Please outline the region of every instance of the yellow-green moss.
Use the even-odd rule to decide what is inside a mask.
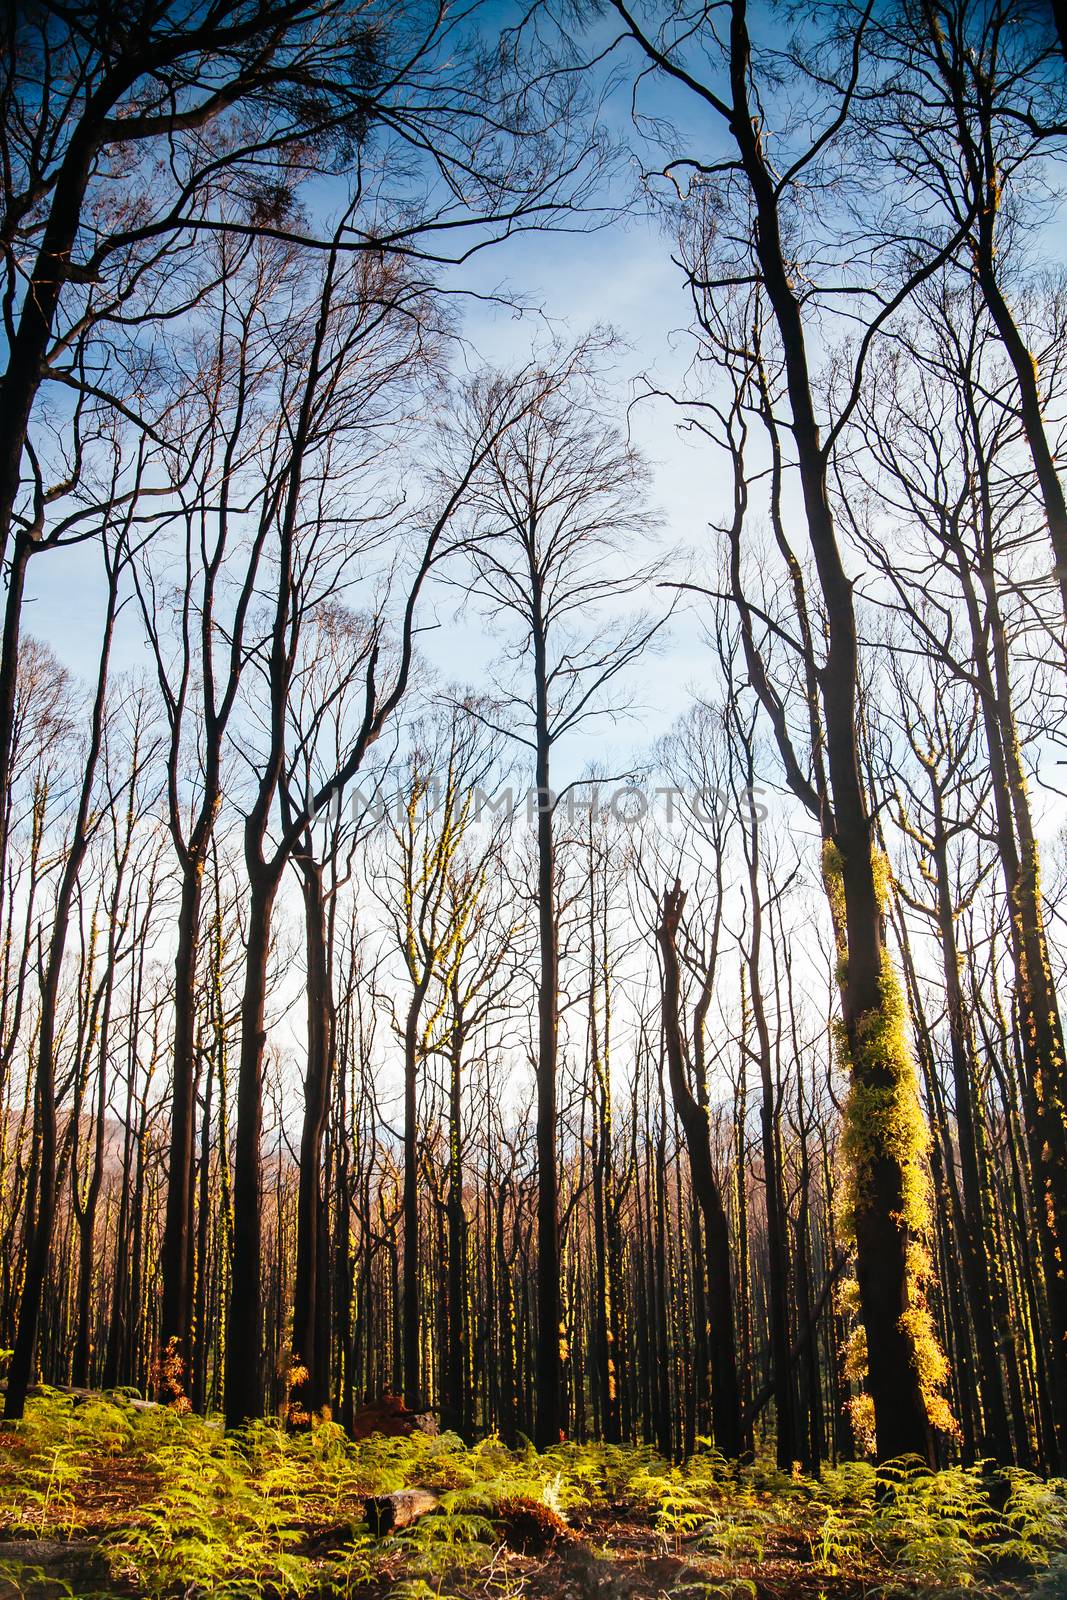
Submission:
[[[883,953],[879,989],[881,1003],[859,1019],[856,1030],[862,1061],[855,1062],[843,1025],[837,1025],[838,1056],[849,1071],[850,1083],[845,1109],[841,1151],[845,1157],[845,1180],[842,1196],[842,1220],[850,1233],[854,1232],[854,1213],[874,1162],[885,1154],[899,1162],[903,1186],[900,1219],[914,1236],[925,1236],[930,1222],[930,1190],[925,1161],[930,1138],[920,1102],[909,1034],[909,1016],[903,993],[887,952]]]
[[[822,850],[822,874],[824,887],[830,907],[836,950],[835,979],[840,988],[847,982],[847,956],[846,915],[843,876],[843,859],[840,851],[832,839],[825,839]]]
[[[877,903],[884,914],[888,910],[892,885],[892,874],[888,858],[882,850],[876,847],[872,851],[872,872]]]
[[[846,914],[843,876],[844,864],[842,853],[833,839],[825,839],[822,848],[822,873],[825,890],[829,900],[839,947],[843,943],[846,924]],[[892,885],[892,874],[888,858],[879,847],[871,847],[871,869],[876,901],[881,911],[888,911]]]
[[[844,954],[845,920],[845,899],[843,877],[844,862],[839,848],[832,839],[825,839],[822,848],[822,874],[825,891],[829,902],[839,954]]]
[[[856,1392],[847,1404],[857,1445],[863,1454],[873,1454],[875,1450],[875,1422],[873,1400],[864,1387],[868,1368],[868,1355],[866,1331],[862,1319],[858,1280],[853,1277],[842,1280],[836,1295],[838,1313],[845,1319],[848,1331],[843,1353],[843,1368],[846,1379],[856,1386]]]
[[[878,1005],[858,1020],[855,1045],[862,1058],[856,1063],[843,1026],[837,1026],[838,1057],[849,1070],[850,1087],[845,1102],[841,1142],[843,1181],[839,1193],[842,1232],[854,1243],[856,1211],[862,1207],[876,1161],[886,1156],[897,1164],[901,1180],[900,1209],[895,1219],[907,1230],[908,1307],[899,1323],[910,1339],[913,1360],[931,1426],[953,1435],[957,1428],[942,1389],[949,1374],[925,1296],[934,1271],[926,1242],[931,1232],[932,1201],[926,1161],[930,1137],[920,1101],[910,1038],[910,1020],[904,994],[888,953],[883,952]],[[861,1383],[866,1371],[866,1337],[858,1320],[847,1351],[848,1376]],[[864,1395],[852,1409],[857,1436],[869,1444],[874,1417]]]

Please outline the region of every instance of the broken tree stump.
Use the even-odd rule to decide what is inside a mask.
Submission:
[[[355,1414],[348,1434],[354,1440],[359,1441],[378,1433],[388,1437],[403,1437],[418,1432],[433,1436],[438,1433],[437,1421],[433,1413],[426,1411],[409,1411],[399,1396],[388,1393],[365,1404]]]
[[[501,1499],[496,1509],[494,1520],[498,1522],[510,1548],[526,1554],[540,1554],[552,1548],[557,1542],[569,1543],[578,1542],[578,1536],[558,1513],[543,1503],[524,1496]]]
[[[430,1491],[419,1489],[410,1489],[367,1498],[364,1503],[366,1519],[371,1532],[378,1538],[409,1526],[439,1506],[438,1496]]]

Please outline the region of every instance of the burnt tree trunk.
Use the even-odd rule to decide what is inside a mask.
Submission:
[[[537,900],[539,951],[536,1145],[538,1172],[537,1213],[537,1302],[535,1443],[542,1450],[560,1442],[563,1427],[561,1342],[563,1337],[560,1285],[560,1244],[558,1202],[557,1139],[558,960],[555,896],[555,852],[553,798],[550,786],[551,735],[549,726],[548,673],[539,574],[532,569],[533,653],[534,657],[537,824]]]
[[[308,1374],[293,1385],[292,1398],[304,1422],[328,1403],[330,1374],[322,1368],[322,1341],[319,1328],[323,1285],[320,1280],[326,1222],[322,1167],[323,1141],[332,1072],[333,1040],[333,1013],[322,867],[307,850],[297,857],[304,903],[306,956],[307,1050],[299,1165],[292,1357],[295,1366]]]
[[[680,1018],[680,973],[675,941],[685,897],[678,883],[664,895],[657,935],[662,963],[662,1015],[669,1080],[673,1102],[686,1139],[693,1187],[703,1216],[706,1239],[712,1373],[712,1413],[714,1442],[727,1458],[736,1459],[742,1451],[742,1424],[734,1323],[728,1220],[713,1167],[708,1114],[693,1095],[688,1081]]]
[[[27,1391],[31,1383],[41,1307],[51,1251],[57,1196],[57,1117],[55,1071],[56,1015],[72,904],[91,833],[91,799],[103,737],[108,674],[118,599],[120,559],[117,554],[109,564],[108,599],[87,752],[77,811],[56,895],[54,919],[41,986],[34,1097],[34,1113],[40,1136],[35,1189],[36,1213],[27,1217],[28,1244],[16,1336],[9,1369],[4,1414],[6,1420],[18,1420],[23,1416]]]
[[[233,1184],[233,1240],[232,1273],[226,1348],[224,1409],[227,1427],[236,1428],[263,1415],[265,1399],[262,1348],[262,1182],[260,1152],[262,1125],[262,1070],[266,1036],[265,1015],[272,911],[278,882],[277,873],[252,859],[246,848],[250,888],[245,973],[241,1010],[241,1040],[237,1092],[237,1118]]]

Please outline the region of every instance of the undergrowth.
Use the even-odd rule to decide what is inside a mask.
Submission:
[[[160,1409],[133,1410],[118,1397],[84,1402],[51,1391],[31,1402],[22,1425],[0,1436],[0,1575],[4,1573],[3,1539],[90,1539],[98,1545],[115,1589],[153,1599],[351,1597],[365,1590],[403,1600],[459,1600],[470,1595],[519,1596],[527,1591],[531,1564],[507,1548],[501,1507],[531,1501],[564,1518],[599,1556],[622,1558],[618,1530],[640,1530],[648,1556],[684,1558],[685,1584],[670,1592],[736,1596],[791,1592],[759,1588],[764,1565],[788,1549],[805,1584],[796,1593],[831,1596],[845,1577],[852,1595],[1063,1595],[1067,1564],[1067,1483],[1012,1469],[953,1468],[934,1474],[905,1462],[881,1470],[850,1463],[811,1479],[755,1466],[736,1471],[705,1445],[685,1465],[666,1462],[647,1447],[563,1444],[542,1454],[489,1439],[467,1448],[455,1435],[374,1438],[354,1444],[330,1421],[297,1435],[265,1422],[226,1436],[217,1422]],[[372,1540],[363,1518],[363,1498],[415,1485],[438,1493],[442,1509],[393,1537]]]

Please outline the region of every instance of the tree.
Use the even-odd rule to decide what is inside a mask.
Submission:
[[[660,757],[668,782],[670,810],[664,835],[640,841],[633,872],[657,906],[653,930],[659,952],[662,1025],[672,1103],[686,1141],[692,1187],[700,1217],[707,1288],[711,1381],[711,1432],[718,1449],[734,1460],[748,1447],[751,1361],[747,1205],[744,1189],[747,1038],[741,1039],[741,1064],[737,1089],[736,1220],[731,1238],[727,1193],[716,1164],[711,1075],[718,1054],[710,1018],[716,998],[723,1016],[722,963],[731,846],[735,830],[735,811],[729,804],[731,768],[727,739],[729,712],[698,702],[689,717],[663,742]],[[675,882],[662,896],[649,876],[650,870]],[[748,1011],[743,1000],[740,1023],[744,1034]],[[690,890],[682,890],[680,873],[686,873]]]
[[[884,513],[898,529],[918,537],[916,554],[905,562],[898,547],[891,559],[883,530],[857,528],[926,652],[947,669],[950,679],[976,692],[988,765],[994,828],[1009,913],[1008,928],[1026,1088],[1024,1109],[1035,1192],[1034,1221],[1043,1259],[1051,1327],[1050,1359],[1062,1453],[1067,1400],[1067,1288],[1060,1240],[1067,1237],[1067,1131],[1063,1034],[1040,880],[1040,852],[1029,796],[1017,711],[1015,640],[1028,631],[1032,617],[1012,599],[1034,536],[1025,514],[1029,485],[1020,496],[1017,414],[1002,402],[1005,379],[988,327],[976,312],[974,292],[933,286],[923,298],[923,335],[910,338],[907,366],[889,359],[873,378],[855,418],[864,446],[865,469],[882,487]],[[915,405],[944,407],[944,422],[914,425]]]
[[[112,8],[77,16],[49,1],[14,12],[0,59],[0,102],[4,107],[4,167],[10,189],[2,231],[5,249],[7,365],[0,380],[0,404],[8,421],[0,463],[0,548],[10,563],[0,676],[0,814],[6,805],[21,609],[30,556],[59,542],[55,534],[44,540],[39,517],[20,510],[27,453],[32,494],[43,490],[38,454],[29,443],[34,407],[43,381],[105,393],[122,365],[100,385],[87,378],[85,362],[65,360],[89,326],[96,341],[112,336],[133,316],[149,321],[165,307],[150,304],[164,282],[174,298],[164,309],[172,314],[197,291],[161,265],[161,247],[188,243],[195,232],[233,226],[246,232],[286,211],[289,184],[315,168],[316,156],[353,138],[367,119],[368,31],[345,4],[227,0],[202,15],[195,6],[165,0],[129,16]],[[244,195],[242,219],[220,218],[214,205],[228,187]],[[115,201],[113,183],[120,173],[125,187],[135,183],[140,204]]]
[[[934,925],[940,945],[952,1071],[953,1097],[961,1183],[957,1189],[951,1150],[946,1153],[951,1198],[956,1207],[967,1305],[989,1309],[989,1316],[971,1309],[983,1418],[983,1447],[998,1460],[1010,1460],[1013,1450],[998,1344],[1004,1340],[1007,1318],[1002,1273],[997,1261],[989,1204],[988,1156],[974,1029],[965,1000],[958,926],[963,911],[976,894],[993,863],[978,856],[967,868],[960,858],[968,841],[980,833],[979,820],[988,800],[988,782],[977,769],[974,745],[980,711],[971,686],[954,685],[942,662],[931,661],[923,678],[911,681],[895,658],[890,667],[899,699],[901,729],[911,747],[915,776],[906,771],[897,777],[897,824],[918,853],[920,882],[910,889],[898,878],[897,893],[906,907]]]
[[[550,394],[486,453],[485,470],[475,485],[468,543],[472,594],[514,625],[514,653],[525,674],[495,714],[494,723],[533,755],[537,835],[536,897],[539,941],[537,1079],[538,1235],[537,1442],[541,1448],[559,1441],[563,1422],[557,1132],[558,976],[556,853],[551,762],[554,746],[603,711],[604,692],[648,644],[664,620],[642,618],[617,625],[611,615],[648,580],[644,570],[619,574],[610,564],[645,520],[639,500],[644,471],[636,455],[603,420],[592,397],[588,347],[580,347],[565,360],[570,382]],[[592,636],[588,620],[601,614],[603,631]]]
[[[713,1304],[712,1365],[714,1437],[717,1446],[729,1460],[739,1458],[742,1447],[742,1426],[734,1328],[732,1283],[728,1220],[712,1161],[708,1107],[701,1106],[689,1087],[680,1017],[680,972],[676,944],[686,897],[678,880],[663,896],[657,936],[661,956],[663,989],[662,1018],[667,1063],[674,1104],[686,1135],[694,1186],[702,1212],[707,1242],[709,1291]]]
[[[337,1054],[334,982],[339,897],[349,879],[365,825],[362,818],[343,808],[339,797],[324,817],[309,818],[292,858],[300,883],[305,929],[307,1036],[299,1162],[289,1423],[306,1425],[328,1405],[330,1390],[329,1266],[328,1239],[329,1178],[321,1162]],[[291,747],[278,789],[282,822],[289,822],[340,764],[353,733],[353,714],[358,710],[366,652],[367,621],[334,602],[314,612],[304,633],[290,697]]]
[[[885,66],[884,98],[894,109],[871,118],[871,142],[888,144],[918,208],[936,207],[956,226],[966,227],[958,256],[961,274],[974,283],[1013,373],[1016,393],[1012,398],[1033,463],[1035,496],[1043,510],[1063,619],[1067,619],[1067,507],[1048,416],[1049,376],[1041,367],[1058,359],[1028,319],[1025,267],[1028,233],[1020,218],[1021,191],[1040,182],[1054,188],[1053,168],[1067,135],[1067,93],[1059,40],[1032,17],[1000,0],[911,0],[875,14],[872,47]]]
[[[761,809],[756,797],[755,716],[731,693],[727,705],[727,736],[731,755],[733,803],[736,810],[748,880],[746,915],[748,934],[746,957],[749,1008],[755,1037],[754,1051],[743,1035],[742,1050],[752,1055],[760,1075],[761,1099],[760,1114],[768,1256],[768,1296],[775,1411],[775,1438],[778,1466],[790,1470],[797,1453],[796,1412],[790,1354],[790,1284],[791,1268],[779,1117],[780,1091],[774,1080],[771,1029],[764,997],[764,919],[789,883],[774,887],[771,865],[765,863]],[[761,880],[765,876],[771,880],[769,892]]]
[[[136,338],[162,319],[177,318],[206,292],[215,260],[200,249],[206,239],[264,237],[299,247],[433,260],[457,259],[525,225],[542,226],[579,203],[600,160],[596,136],[576,145],[572,135],[581,95],[574,83],[530,84],[528,66],[499,51],[493,61],[472,35],[464,44],[446,12],[385,1],[371,12],[349,0],[219,0],[205,11],[191,0],[157,0],[131,13],[114,6],[83,16],[52,0],[17,10],[3,36],[0,69],[4,168],[10,192],[0,236],[5,246],[7,366],[0,380],[0,405],[8,422],[0,459],[0,550],[10,565],[0,678],[0,820],[5,812],[23,594],[30,557],[61,542],[55,531],[45,539],[35,505],[46,493],[39,448],[30,437],[41,384],[58,383],[153,430],[147,395],[151,373]],[[306,178],[351,170],[354,198],[377,189],[374,205],[348,207],[342,232],[305,225],[298,196]],[[373,177],[374,165],[401,175],[400,193],[389,193]]]
[[[41,1133],[32,1209],[28,1211],[27,1260],[19,1308],[17,1332],[9,1370],[4,1413],[7,1420],[21,1419],[32,1375],[41,1303],[52,1243],[57,1194],[56,1030],[57,1004],[74,897],[91,838],[101,819],[93,807],[98,762],[103,744],[108,703],[109,670],[115,620],[120,602],[120,584],[129,559],[129,515],[104,533],[103,556],[107,577],[107,599],[84,765],[57,886],[51,931],[41,977],[40,1024],[36,1049],[35,1117]]]
[[[716,347],[743,375],[728,408],[739,429],[745,387],[755,387],[752,410],[772,435],[774,494],[779,494],[784,458],[776,441],[778,406],[788,407],[787,431],[823,613],[825,657],[816,663],[800,613],[808,710],[820,723],[813,743],[814,785],[795,756],[782,704],[759,658],[741,578],[740,550],[749,488],[735,458],[735,516],[728,538],[748,672],[771,722],[789,784],[818,822],[827,849],[827,882],[841,933],[842,1046],[852,1072],[853,1186],[857,1269],[869,1360],[868,1381],[882,1459],[912,1452],[933,1459],[916,1332],[927,1325],[909,1271],[909,1238],[926,1224],[920,1160],[923,1135],[897,979],[885,948],[877,855],[857,746],[858,642],[852,587],[839,540],[828,480],[829,453],[856,399],[856,383],[843,382],[843,400],[824,439],[809,341],[821,294],[836,287],[824,272],[809,292],[799,185],[821,181],[846,122],[865,59],[862,33],[844,46],[843,89],[826,104],[823,124],[809,141],[787,130],[776,137],[765,103],[777,68],[774,51],[753,40],[746,0],[730,0],[722,32],[710,13],[692,29],[674,20],[645,28],[623,0],[611,1],[641,62],[712,116],[724,137],[721,151],[672,152],[666,175],[695,178],[683,223],[685,271],[702,333],[706,338],[739,288],[748,303]],[[860,365],[879,328],[924,278],[933,274],[963,236],[958,226],[918,268],[905,269],[866,324],[859,345]],[[760,394],[768,373],[761,350],[753,348],[754,328],[760,339],[774,337],[778,387]],[[795,594],[799,565],[790,550],[785,557]],[[901,1144],[891,1129],[907,1125],[910,1137]],[[720,207],[731,220],[721,227]]]
[[[379,611],[364,638],[362,707],[342,761],[315,794],[293,809],[275,844],[267,840],[286,755],[286,719],[300,638],[312,612],[351,571],[359,551],[354,524],[339,493],[349,487],[337,470],[343,430],[368,426],[365,389],[390,381],[371,363],[366,372],[355,360],[363,333],[336,256],[329,258],[314,306],[308,342],[293,347],[288,370],[296,391],[284,410],[297,418],[277,480],[274,576],[268,639],[264,648],[268,736],[258,757],[251,804],[244,822],[244,850],[250,890],[248,945],[244,980],[234,1191],[234,1258],[227,1354],[226,1414],[230,1426],[238,1426],[261,1411],[259,1282],[261,1258],[260,1151],[266,996],[272,910],[283,871],[300,843],[312,813],[319,814],[354,779],[404,697],[413,663],[416,610],[423,585],[447,550],[447,533],[494,445],[561,381],[558,375],[535,368],[480,390],[481,411],[455,456],[443,464],[434,502],[425,510],[424,530],[401,608],[394,654],[384,686],[378,676],[387,646],[387,617]],[[373,517],[362,524],[375,538],[378,527]]]
[[[436,724],[417,728],[390,826],[390,846],[379,896],[390,913],[409,995],[395,1028],[402,1041],[404,1070],[403,1155],[403,1364],[405,1401],[412,1410],[424,1409],[425,1393],[421,1365],[418,1078],[427,1055],[441,1047],[448,1007],[453,1006],[453,1026],[463,1027],[462,1005],[456,1016],[457,994],[453,990],[480,887],[480,873],[457,875],[466,840],[475,818],[476,791],[493,762],[476,720],[447,710]],[[453,1097],[458,1091],[459,1061],[453,1061]],[[453,1167],[450,1184],[461,1181]],[[460,1240],[453,1235],[452,1244],[458,1251]],[[450,1196],[454,1207],[461,1197]]]
[[[167,459],[170,493],[160,510],[156,535],[135,571],[138,599],[154,660],[166,726],[168,823],[182,881],[177,918],[173,1000],[172,1084],[159,1341],[171,1385],[188,1380],[193,1303],[193,1201],[195,1138],[197,992],[204,884],[226,780],[229,726],[240,710],[241,680],[254,649],[252,614],[275,512],[266,464],[277,445],[270,424],[285,356],[274,331],[291,310],[297,267],[291,251],[268,244],[222,239],[217,246],[216,290],[206,297],[180,360]]]

